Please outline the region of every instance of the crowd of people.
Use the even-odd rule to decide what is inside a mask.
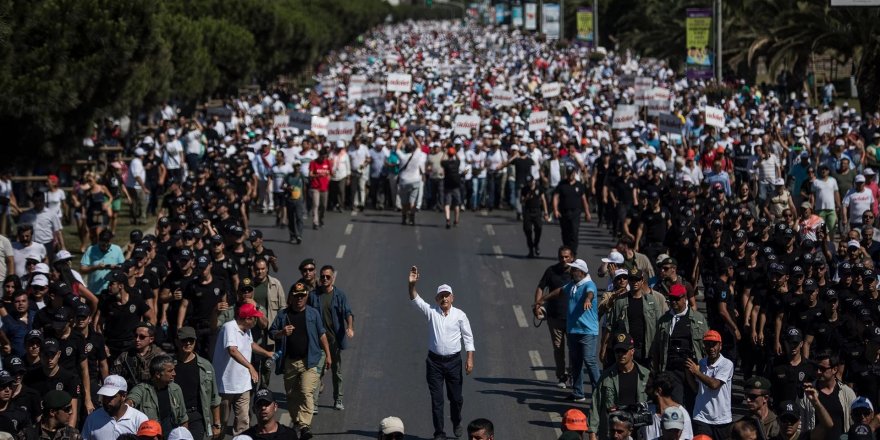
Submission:
[[[271,213],[295,245],[323,226],[328,211],[395,210],[403,225],[437,221],[428,212],[440,211],[447,230],[467,220],[466,211],[508,209],[522,224],[528,256],[540,256],[543,224],[559,223],[564,245],[536,288],[534,314],[550,328],[558,387],[571,389],[572,410],[563,417],[563,438],[736,439],[871,438],[880,425],[872,404],[880,400],[880,290],[880,237],[877,233],[880,114],[827,103],[817,107],[803,91],[729,82],[726,94],[708,94],[710,83],[691,79],[662,62],[619,52],[564,46],[516,31],[450,22],[388,24],[372,31],[364,41],[328,55],[313,88],[273,90],[229,100],[221,107],[189,115],[168,103],[129,146],[112,122],[86,142],[123,145],[130,159],[114,158],[103,173],[85,171],[66,195],[55,177],[24,201],[0,175],[2,228],[15,226],[13,240],[0,238],[3,291],[0,387],[0,430],[29,438],[216,438],[228,431],[244,439],[309,438],[324,373],[331,374],[334,409],[343,411],[342,352],[355,335],[353,314],[344,292],[336,286],[335,268],[306,258],[297,266],[303,277],[288,288],[270,274],[296,263],[279,261],[249,220],[253,212]],[[595,221],[618,241],[594,274],[578,255],[580,222]],[[644,94],[645,80],[669,99],[663,112],[679,123],[671,129],[643,106],[630,122],[616,117]],[[134,226],[158,215],[157,226],[132,231],[125,247],[112,243],[124,199]],[[267,388],[273,374],[282,375],[292,425],[276,423],[278,404]],[[77,227],[82,257],[76,262],[61,232],[64,217]],[[471,438],[493,438],[491,422],[479,418],[467,428]],[[733,418],[733,382],[743,386],[747,415]],[[380,438],[403,436],[403,421],[383,419]],[[402,91],[382,91],[392,73]]]

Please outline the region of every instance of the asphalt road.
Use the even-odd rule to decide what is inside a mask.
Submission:
[[[425,359],[427,351],[427,323],[410,303],[407,293],[407,277],[410,266],[419,265],[421,278],[417,291],[430,303],[437,285],[449,283],[455,292],[455,306],[467,312],[475,335],[475,370],[464,381],[463,423],[482,416],[494,421],[498,438],[545,439],[558,437],[560,414],[573,405],[563,401],[568,391],[556,387],[549,333],[544,325],[534,329],[530,309],[536,284],[546,267],[555,262],[555,251],[561,244],[560,229],[555,225],[545,225],[540,258],[528,259],[523,230],[511,211],[464,213],[460,226],[447,231],[441,213],[420,213],[417,226],[401,226],[399,213],[369,211],[357,213],[327,213],[326,226],[318,231],[307,229],[302,245],[288,244],[286,230],[271,227],[275,219],[257,215],[252,226],[263,230],[267,246],[277,252],[281,271],[275,275],[287,289],[300,276],[297,267],[302,258],[314,257],[319,266],[329,263],[338,269],[337,286],[347,294],[355,316],[355,337],[342,355],[345,411],[333,410],[330,376],[325,378],[325,386],[312,427],[316,437],[339,439],[375,438],[379,420],[394,414],[404,421],[408,437],[429,439],[433,436],[429,395],[425,379]],[[579,253],[594,271],[612,244],[609,234],[592,224],[582,224]],[[270,387],[286,409],[281,376],[274,376]],[[290,423],[286,410],[279,415],[282,423]],[[452,431],[447,409],[447,435]]]

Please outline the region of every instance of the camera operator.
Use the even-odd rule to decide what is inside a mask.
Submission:
[[[688,381],[692,388],[698,389],[694,410],[694,434],[706,434],[711,436],[713,440],[729,440],[732,419],[731,402],[731,391],[734,368],[733,362],[721,355],[722,345],[722,337],[717,331],[709,330],[704,334],[703,341],[707,356],[696,363],[690,359],[686,360],[687,376]]]
[[[602,439],[608,438],[614,440],[632,440],[633,423],[627,414],[622,412],[615,412],[610,415],[609,420],[611,436],[607,437],[602,437]]]
[[[647,440],[664,440],[668,438],[666,433],[670,428],[666,427],[666,418],[673,418],[671,411],[675,411],[683,424],[678,435],[672,438],[679,440],[689,440],[693,438],[692,423],[689,413],[683,405],[673,399],[672,392],[677,383],[671,372],[665,371],[656,374],[649,385],[649,392],[654,398],[654,404],[649,405],[649,409],[653,414],[653,424],[645,427],[642,437]]]
[[[591,411],[589,419],[591,438],[605,439],[609,437],[610,428],[609,423],[609,414],[618,410],[640,406],[647,401],[646,386],[650,373],[648,369],[634,362],[635,347],[633,338],[625,333],[616,333],[614,337],[614,344],[613,348],[617,362],[606,370],[600,378],[597,388],[593,393]],[[633,417],[628,418],[631,430],[633,423]],[[652,416],[648,414],[648,425]]]

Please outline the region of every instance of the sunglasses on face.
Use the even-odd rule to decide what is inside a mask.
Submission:
[[[746,393],[745,398],[750,401],[754,401],[761,397],[765,397],[767,395],[765,394],[747,394]]]
[[[322,275],[319,277],[323,280],[327,280],[332,279],[332,275]]]
[[[187,339],[182,339],[181,342],[182,345],[188,345],[193,344],[197,341],[193,338],[185,338]]]
[[[305,268],[301,269],[301,272],[314,272],[315,270],[315,268],[313,267],[309,268]]]
[[[818,367],[817,365],[817,370],[819,373],[823,373],[834,368],[834,367],[829,366],[827,367],[819,365]]]
[[[140,334],[136,334],[135,337],[135,338],[139,340],[144,339],[146,339],[150,337],[149,335]]]

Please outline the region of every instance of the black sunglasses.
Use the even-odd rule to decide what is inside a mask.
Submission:
[[[765,394],[746,394],[745,397],[747,400],[754,401],[761,397],[765,397],[767,395]]]
[[[315,271],[315,267],[310,267],[312,268],[303,268],[302,267],[301,272],[313,272]]]

